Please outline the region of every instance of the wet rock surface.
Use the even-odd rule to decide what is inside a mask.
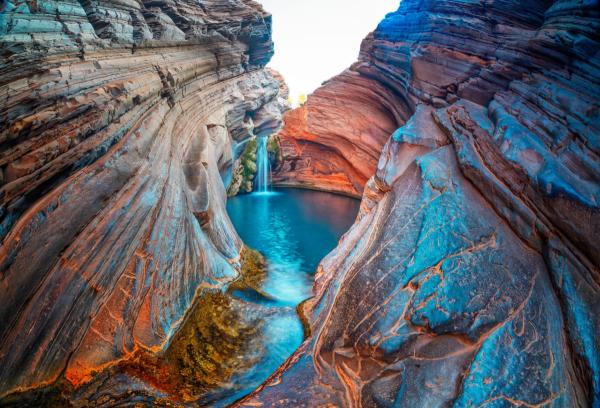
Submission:
[[[53,398],[74,405],[105,405],[176,401],[180,396],[144,377],[144,362],[163,356],[197,300],[222,291],[239,276],[241,243],[225,212],[226,190],[240,146],[254,133],[254,126],[245,122],[245,117],[258,116],[275,128],[282,112],[271,118],[280,90],[279,81],[262,68],[272,56],[271,17],[254,1],[100,1],[4,1],[0,18],[0,281],[0,397],[5,402],[40,404]]]
[[[369,165],[373,170],[365,184],[360,216],[338,246],[320,265],[314,289],[315,297],[303,306],[313,334],[272,378],[239,406],[455,407],[587,407],[600,405],[600,276],[598,250],[600,175],[598,140],[600,133],[600,48],[598,3],[561,0],[516,2],[438,1],[403,0],[398,10],[388,15],[363,44],[359,61],[350,68],[353,76],[376,83],[394,95],[393,117],[399,124]],[[339,88],[347,72],[320,87],[306,106],[287,114],[293,117],[280,134],[285,152],[281,178],[336,191],[360,191],[361,182],[352,183],[356,166],[342,163],[344,143],[359,147],[370,134],[354,111],[380,109],[381,99],[374,105],[359,92],[351,103],[342,92],[323,103],[321,96]],[[338,136],[331,137],[330,123],[319,121],[330,114],[346,124]],[[317,157],[330,157],[331,169],[324,170]],[[389,129],[391,121],[379,119],[377,125]],[[315,150],[299,148],[311,144]]]

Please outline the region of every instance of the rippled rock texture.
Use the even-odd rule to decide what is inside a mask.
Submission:
[[[239,145],[262,130],[248,118],[262,117],[260,127],[278,127],[281,112],[272,117],[280,83],[262,68],[272,55],[271,18],[255,1],[205,0],[199,1],[10,1],[3,2],[0,17],[0,358],[0,396],[57,383],[73,388],[86,383],[85,400],[70,402],[81,405],[134,401],[141,396],[170,397],[139,375],[113,370],[141,352],[160,355],[169,345],[195,301],[207,291],[221,291],[238,275],[241,243],[225,212],[226,188]],[[109,382],[102,370],[112,370]]]
[[[282,140],[287,159],[280,176],[302,184],[339,191],[360,191],[361,181],[372,167],[357,222],[318,269],[314,298],[304,306],[312,334],[270,381],[240,405],[271,407],[285,406],[408,407],[583,407],[600,406],[600,49],[598,1],[449,1],[403,0],[398,10],[388,16],[363,43],[360,59],[350,70],[321,87],[304,107],[288,114]],[[379,154],[378,149],[396,119],[400,123]],[[370,125],[359,112],[381,111]],[[348,160],[352,148],[365,152],[369,145],[371,153]],[[353,91],[352,85],[361,82],[377,84]]]
[[[361,195],[365,183],[374,172],[380,152],[391,132],[395,130],[403,117],[401,99],[381,83],[364,75],[359,74],[354,67],[333,78],[311,95],[303,106],[288,112],[284,116],[285,126],[278,135],[284,160],[275,170],[273,176],[273,183],[284,186],[296,186],[335,192],[357,197]]]

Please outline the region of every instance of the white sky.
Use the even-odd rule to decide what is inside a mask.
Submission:
[[[386,14],[395,10],[399,7],[400,0],[259,0],[267,11],[273,15],[273,34],[275,45],[275,54],[269,66],[281,72],[289,85],[292,99],[294,104],[300,94],[309,94],[324,81],[339,73],[356,61],[362,40],[369,32],[373,31]]]

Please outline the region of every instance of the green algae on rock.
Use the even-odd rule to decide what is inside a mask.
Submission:
[[[261,314],[251,310],[252,306],[230,295],[232,289],[253,289],[261,294],[261,286],[266,276],[266,261],[259,252],[246,247],[241,250],[240,277],[230,285],[230,290],[224,293],[220,291],[207,291],[201,295],[190,311],[185,321],[162,356],[142,351],[133,365],[124,366],[124,370],[137,377],[141,377],[164,391],[185,402],[195,401],[210,392],[228,383],[234,375],[249,369],[259,361],[261,355],[260,342],[264,320]]]
[[[234,374],[253,365],[257,359],[245,350],[250,344],[252,338],[260,334],[261,322],[256,318],[244,316],[241,312],[240,303],[222,292],[206,292],[200,299],[184,325],[175,337],[165,354],[165,359],[175,368],[180,383],[185,389],[187,394],[191,396],[197,396],[210,390],[231,379]],[[242,358],[239,356],[251,356]]]
[[[270,297],[262,291],[262,286],[266,278],[267,272],[267,264],[264,256],[257,251],[244,246],[241,255],[241,270],[239,278],[230,284],[228,291],[229,292],[236,290],[244,290],[251,289],[266,297]]]
[[[218,292],[208,292],[202,295],[166,352],[165,357],[175,368],[182,384],[188,391],[190,395],[208,391],[231,379],[234,374],[250,367],[257,362],[257,354],[248,350],[252,340],[261,334],[262,319],[246,312],[244,303],[230,296],[231,289],[253,289],[260,293],[262,283],[266,276],[266,261],[259,252],[245,247],[241,252],[240,277],[230,285],[230,290],[226,293]]]
[[[257,149],[258,145],[257,138],[255,137],[247,142],[239,159],[235,161],[232,179],[227,191],[228,196],[234,196],[241,193],[251,193],[254,189],[254,182],[257,172]],[[268,156],[271,168],[275,168],[283,161],[283,157],[279,139],[276,134],[269,137],[267,147]]]
[[[246,143],[246,145],[240,157],[234,165],[233,177],[230,185],[228,189],[228,196],[234,196],[240,193],[248,193],[252,191],[253,187],[253,182],[257,169],[256,160],[257,156],[257,143],[256,136]]]
[[[267,146],[267,151],[269,155],[269,159],[271,166],[274,170],[283,160],[283,155],[281,149],[280,140],[277,135],[274,135],[269,138]]]

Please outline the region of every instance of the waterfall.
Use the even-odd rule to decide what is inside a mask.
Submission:
[[[257,139],[257,157],[256,161],[257,167],[257,173],[255,183],[256,191],[260,193],[264,193],[269,191],[269,187],[270,165],[268,151],[267,152],[268,137],[264,136],[258,136]]]

